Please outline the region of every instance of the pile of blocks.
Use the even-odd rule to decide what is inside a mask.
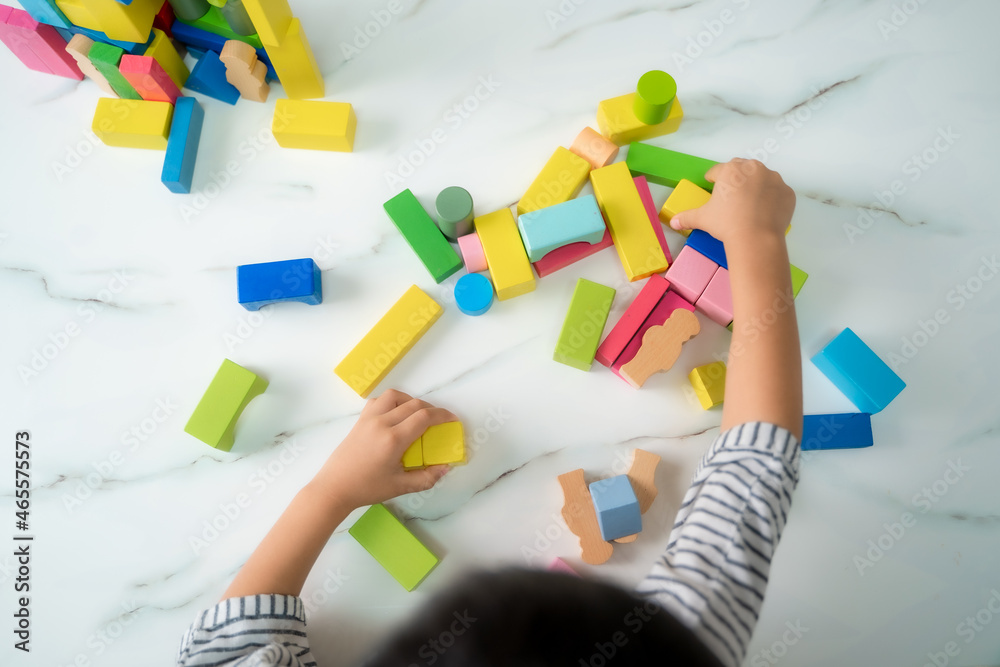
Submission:
[[[183,96],[182,90],[191,90],[232,105],[242,98],[264,103],[269,95],[268,79],[279,81],[290,99],[277,101],[271,130],[282,147],[352,152],[357,119],[350,104],[314,100],[325,96],[325,84],[299,20],[294,17],[286,0],[189,0],[25,0],[27,11],[0,4],[0,39],[29,69],[77,80],[92,79],[107,97],[98,101],[91,127],[106,145],[165,151],[161,181],[173,193],[190,193],[204,115],[203,107],[193,98]],[[182,58],[185,50],[198,61],[190,71]]]

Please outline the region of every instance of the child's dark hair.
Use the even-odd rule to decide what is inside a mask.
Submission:
[[[615,586],[558,573],[510,568],[499,572],[482,572],[465,577],[414,615],[414,619],[367,663],[365,667],[456,666],[512,666],[527,667],[557,665],[584,667],[649,664],[720,667],[719,659],[670,613],[656,604]]]

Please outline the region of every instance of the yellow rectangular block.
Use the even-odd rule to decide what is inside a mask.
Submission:
[[[298,19],[293,18],[286,33],[279,44],[265,44],[265,50],[287,96],[292,99],[309,99],[320,98],[325,95],[325,83],[305,34]]]
[[[402,459],[402,466],[407,470],[420,469],[424,467],[422,448],[422,438],[419,438],[412,443],[404,453]]]
[[[56,0],[56,4],[70,22],[80,27],[104,32],[109,39],[123,41],[144,43],[148,40],[154,17],[162,6],[162,0],[132,0],[131,4],[124,5],[115,0]]]
[[[498,300],[506,300],[533,291],[535,287],[535,277],[513,215],[507,207],[497,211],[475,218],[474,227],[484,251]]]
[[[414,284],[403,295],[334,369],[335,373],[363,398],[367,397],[371,392],[442,314],[442,307]]]
[[[673,216],[681,212],[699,207],[707,203],[712,194],[688,180],[681,178],[659,212],[659,219],[668,226]],[[690,235],[690,230],[683,230],[679,233],[685,236]]]
[[[292,11],[286,0],[243,0],[243,6],[255,28],[258,36],[268,52],[268,46],[277,46],[281,44],[293,19]]]
[[[519,215],[567,201],[577,195],[586,181],[591,165],[587,160],[563,147],[558,147],[516,206]]]
[[[683,110],[678,99],[674,100],[667,118],[659,124],[647,125],[636,117],[633,110],[634,93],[605,100],[598,104],[597,121],[601,134],[619,146],[638,141],[643,141],[677,131],[683,118]]]
[[[445,464],[450,465],[461,465],[466,463],[466,455],[464,439],[464,430],[461,422],[449,422],[432,426],[426,430],[422,437],[423,462],[425,466]]]
[[[292,148],[352,152],[357,121],[351,104],[347,103],[305,100],[292,100],[280,98],[276,102],[272,125],[272,132],[278,144],[285,148]]]
[[[154,37],[144,55],[153,57],[159,64],[179,89],[183,87],[189,75],[190,71],[177,51],[169,37],[161,29],[153,28]]]
[[[726,364],[720,361],[693,368],[689,375],[689,380],[701,405],[706,410],[723,403],[725,390]]]
[[[628,279],[635,281],[666,270],[668,263],[627,166],[625,162],[619,162],[590,172],[590,178],[598,204],[604,217]]]
[[[124,147],[166,150],[174,106],[170,102],[100,98],[97,105],[91,129],[106,145]]]

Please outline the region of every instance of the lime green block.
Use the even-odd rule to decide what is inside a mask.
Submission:
[[[793,298],[796,298],[805,282],[808,278],[808,274],[804,271],[793,265],[790,264],[793,293]]]
[[[87,55],[93,65],[108,81],[115,93],[122,99],[135,100],[143,99],[136,90],[120,72],[119,65],[124,52],[121,48],[101,42],[95,42],[91,47]]]
[[[370,507],[348,531],[407,591],[412,591],[433,569],[439,561],[383,504],[377,504]]]
[[[633,102],[633,111],[639,120],[648,125],[655,125],[663,122],[667,117],[676,95],[677,87],[675,80],[668,73],[658,70],[653,70],[644,74],[638,81],[636,93]]]
[[[632,142],[629,147],[626,163],[633,175],[644,175],[647,181],[670,187],[676,187],[680,180],[685,179],[710,192],[714,185],[705,179],[706,172],[717,163],[713,161],[640,142]]]
[[[577,282],[572,298],[556,347],[553,360],[586,371],[590,370],[616,291],[615,289],[581,278]]]
[[[265,391],[268,385],[268,381],[229,360],[225,359],[183,430],[209,445],[223,451],[230,451],[234,443],[234,431],[237,420],[251,400]]]
[[[384,210],[433,278],[438,284],[463,267],[463,262],[454,249],[411,191],[408,188],[383,204]]]
[[[232,30],[223,15],[221,10],[216,6],[210,6],[208,12],[198,19],[193,21],[183,20],[178,17],[175,19],[191,26],[225,37],[227,39],[233,39],[245,42],[251,45],[256,49],[262,49],[263,45],[256,33],[248,35],[242,35]]]

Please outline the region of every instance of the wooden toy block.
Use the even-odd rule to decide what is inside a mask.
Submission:
[[[8,23],[12,14],[19,11],[24,11],[0,4],[0,39],[17,58],[29,69],[47,74],[52,74],[41,58],[37,56],[27,43],[23,30]]]
[[[572,243],[554,250],[549,253],[533,264],[539,277],[543,277],[614,245],[610,232],[606,229],[600,243],[592,244],[585,242]]]
[[[319,305],[322,301],[322,288],[321,271],[312,258],[298,259],[243,265],[237,267],[238,291],[238,302],[249,311],[256,311],[264,306],[284,302],[299,302],[310,305]]]
[[[673,260],[664,232],[662,224],[658,216],[646,178],[643,175],[632,178],[637,190],[648,218],[667,261],[668,267]]]
[[[95,43],[92,39],[81,34],[77,34],[70,39],[66,47],[66,51],[76,60],[78,66],[83,73],[94,81],[102,91],[117,98],[117,94],[104,76],[97,69],[90,60],[88,56],[91,46]]]
[[[370,393],[424,334],[443,312],[441,306],[414,284],[403,295],[334,369],[335,373],[363,398],[367,397]]]
[[[298,19],[293,19],[280,45],[270,45],[262,38],[265,43],[265,50],[286,94],[290,99],[307,99],[322,98],[325,94],[325,83],[305,34]]]
[[[463,425],[458,421],[444,423],[429,427],[422,436],[422,457],[424,466],[441,465],[462,465],[466,463],[466,455]]]
[[[221,61],[218,54],[213,51],[207,51],[196,63],[185,83],[185,88],[205,95],[231,105],[235,105],[240,96],[239,90],[227,81],[225,65]]]
[[[590,370],[616,291],[612,288],[581,278],[577,282],[554,353],[553,360],[584,371]]]
[[[402,465],[405,470],[412,470],[424,468],[422,449],[422,436],[411,444],[404,453],[402,459]]]
[[[111,39],[142,43],[147,40],[155,17],[162,5],[162,0],[133,0],[129,5],[124,5],[114,0],[56,0],[56,4],[70,22],[80,27],[103,32]]]
[[[686,244],[687,245],[710,259],[721,267],[728,269],[727,260],[723,243],[704,230],[690,230]]]
[[[434,202],[438,217],[438,225],[444,235],[451,241],[455,241],[460,237],[470,234],[473,230],[473,199],[466,189],[458,186],[450,186],[440,192]]]
[[[707,410],[723,403],[725,390],[726,366],[724,362],[718,361],[694,368],[689,374],[689,381],[702,407]]]
[[[243,5],[259,36],[265,46],[277,46],[283,43],[294,19],[289,5],[286,0],[244,0]]]
[[[348,531],[352,536],[395,579],[408,591],[412,591],[434,568],[440,560],[423,544],[381,503],[371,506]]]
[[[639,502],[640,513],[645,514],[658,494],[655,484],[655,470],[660,460],[659,456],[636,448],[633,457],[633,461],[627,476]],[[630,543],[638,539],[638,533],[614,539],[615,543]]]
[[[195,409],[185,427],[184,431],[211,446],[223,451],[230,451],[234,443],[234,432],[237,421],[251,400],[264,392],[268,385],[268,381],[261,377],[229,360],[225,359]]]
[[[498,300],[503,301],[533,291],[536,285],[534,275],[523,245],[512,213],[507,207],[474,219],[474,224],[485,254]]]
[[[293,99],[277,99],[272,124],[272,132],[278,144],[285,148],[306,149],[345,152],[352,152],[357,121],[351,104],[347,103]]]
[[[536,210],[564,202],[576,196],[583,186],[591,169],[591,163],[563,147],[558,147],[517,204],[517,216]]]
[[[633,142],[646,140],[677,131],[683,119],[683,109],[679,100],[675,99],[665,120],[657,124],[647,124],[638,119],[634,112],[634,103],[636,92],[605,100],[598,104],[597,123],[602,135],[619,146]]]
[[[582,560],[589,565],[598,565],[607,561],[613,553],[613,545],[603,539],[591,495],[585,481],[583,468],[559,475],[558,479],[564,495],[564,502],[561,513],[569,529],[579,538]]]
[[[213,51],[220,54],[227,40],[235,38],[245,41],[250,40],[251,45],[257,47],[256,43],[252,40],[238,36],[223,36],[188,24],[178,20],[173,25],[174,39],[184,44],[189,54],[199,59],[208,51]],[[277,76],[274,70],[269,57],[263,48],[257,48],[256,52],[259,60],[268,66],[268,78],[273,81],[277,81]]]
[[[164,31],[153,28],[153,39],[144,55],[151,56],[156,60],[178,88],[183,88],[189,75],[190,71],[169,37]]]
[[[172,7],[169,0],[164,0],[160,10],[154,17],[153,25],[153,29],[162,31],[169,37],[173,37],[171,28],[176,18]]]
[[[862,412],[876,414],[885,408],[906,386],[904,382],[850,328],[846,328],[817,354],[811,360]]]
[[[733,321],[733,310],[732,297],[729,274],[727,269],[720,266],[695,304],[697,309],[721,326],[726,327]]]
[[[488,264],[477,233],[473,232],[462,236],[458,237],[457,241],[466,269],[471,273],[483,272],[488,270]]]
[[[22,49],[30,50],[41,64],[48,73],[76,80],[82,80],[84,76],[72,55],[66,52],[67,42],[53,26],[38,22],[27,11],[11,8],[0,24],[0,39],[12,49],[19,57]]]
[[[685,179],[681,179],[659,212],[659,217],[665,224],[669,224],[673,217],[680,212],[700,207],[709,201],[711,194]],[[689,236],[693,230],[687,229],[677,231],[684,236]]]
[[[595,359],[604,366],[611,367],[667,292],[670,283],[661,275],[653,274],[643,286],[639,293],[619,319],[607,336],[597,349]]]
[[[270,88],[265,80],[267,73],[267,68],[265,64],[259,61],[255,49],[247,43],[237,40],[230,40],[226,42],[219,59],[225,64],[227,81],[238,89],[243,98],[258,102],[266,101]],[[353,128],[350,136],[353,142]]]
[[[441,282],[462,268],[462,261],[447,240],[410,190],[405,189],[383,205],[388,216],[436,282]]]
[[[173,106],[166,102],[104,98],[99,98],[92,125],[93,132],[108,146],[166,150],[173,111]]]
[[[197,29],[217,35],[224,41],[233,39],[246,42],[256,49],[263,49],[263,44],[250,23],[251,32],[245,34],[240,31],[247,26],[240,26],[241,30],[237,30],[232,27],[226,17],[227,13],[238,13],[242,9],[245,13],[245,9],[238,1],[233,4],[234,9],[226,9],[232,3],[226,2],[224,6],[218,7],[211,3],[207,12],[200,17],[192,20],[182,19],[180,22]]]
[[[627,475],[619,475],[590,483],[589,487],[602,539],[609,541],[639,533],[642,529],[641,514],[638,500]]]
[[[454,289],[454,296],[457,306],[462,313],[472,316],[478,316],[487,312],[493,304],[493,288],[488,278],[478,273],[472,273],[461,277],[457,282]]]
[[[169,0],[178,21],[195,21],[207,13],[211,7],[206,0]]]
[[[245,7],[242,0],[228,0],[219,7],[219,11],[229,28],[236,34],[247,37],[252,35],[256,36],[256,28],[253,24]]]
[[[873,437],[870,413],[843,413],[835,414],[805,415],[803,423],[803,433],[801,443],[801,451],[863,448],[873,446]]]
[[[626,163],[632,174],[645,175],[649,182],[676,188],[682,180],[686,180],[711,193],[714,184],[706,180],[705,175],[717,162],[640,142],[632,142],[629,147]]]
[[[181,92],[171,78],[163,69],[155,59],[150,56],[136,56],[124,54],[120,64],[120,70],[122,74],[136,90],[144,100],[168,102],[174,105]]]
[[[73,24],[67,19],[54,0],[19,0],[19,4],[36,20],[42,23],[62,29],[68,30],[72,28]]]
[[[191,191],[194,169],[197,157],[204,117],[204,111],[200,104],[192,97],[179,97],[175,105],[161,177],[161,181],[170,191],[180,194],[187,194]]]
[[[121,48],[112,45],[99,42],[94,42],[88,52],[88,56],[94,66],[105,78],[114,90],[117,95],[125,100],[141,100],[141,96],[120,72],[119,64],[124,52]]]
[[[666,277],[676,292],[689,302],[696,303],[719,268],[717,264],[692,248],[684,246],[666,273]]]
[[[609,140],[589,126],[583,129],[575,139],[569,150],[589,162],[593,170],[611,164],[616,158],[619,151],[619,146]]]
[[[665,121],[676,96],[677,86],[674,78],[665,72],[658,70],[652,70],[642,75],[639,80],[633,102],[633,111],[637,119],[648,125],[656,125]]]
[[[790,265],[793,294],[793,299],[797,297],[802,287],[808,279],[808,273],[793,265]]]
[[[580,575],[569,565],[559,557],[555,557],[547,568],[550,571],[579,577]]]
[[[607,224],[627,277],[631,282],[667,270],[667,259],[652,227],[650,221],[628,169],[624,163],[619,162],[590,172],[590,178],[598,204]]]
[[[607,229],[604,219],[593,195],[587,195],[552,206],[534,210],[518,217],[517,224],[530,262],[536,262],[555,249],[575,242],[598,243],[602,240]]]
[[[651,327],[644,333],[641,346],[633,359],[620,367],[619,375],[636,388],[641,388],[651,375],[658,372],[669,370],[679,357],[683,343],[700,332],[700,323],[694,314],[684,309],[676,309],[664,324]]]
[[[621,378],[621,368],[635,358],[643,344],[645,334],[651,327],[663,325],[676,310],[683,309],[693,312],[695,307],[672,290],[665,294],[646,318],[635,334],[612,365],[611,370]]]

